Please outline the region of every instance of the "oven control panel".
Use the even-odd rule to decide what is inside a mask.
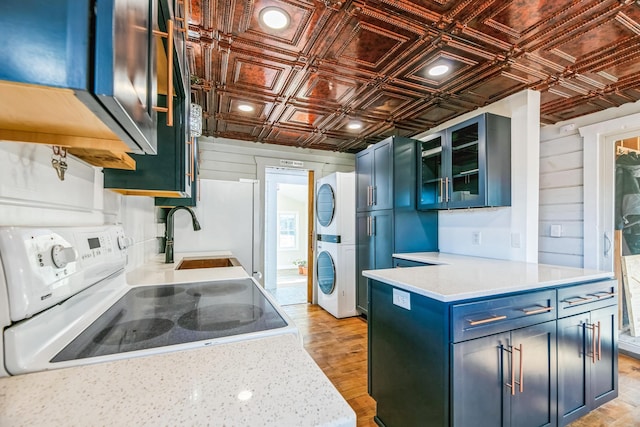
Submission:
[[[121,226],[98,226],[88,227],[33,228],[0,227],[0,254],[5,272],[11,318],[14,321],[22,320],[56,304],[124,268],[126,261],[126,248],[118,244],[120,240],[127,242]]]

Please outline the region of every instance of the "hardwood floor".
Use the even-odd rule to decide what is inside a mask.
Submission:
[[[337,319],[316,305],[299,304],[282,307],[294,321],[302,334],[306,349],[356,413],[358,426],[376,426],[373,417],[375,413],[375,401],[367,394],[367,323],[359,317],[341,319]],[[640,426],[640,360],[620,354],[619,361],[619,397],[571,424],[570,427],[621,427]]]

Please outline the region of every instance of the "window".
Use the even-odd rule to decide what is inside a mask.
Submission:
[[[278,245],[279,249],[285,249],[298,250],[298,212],[279,212],[278,217]]]

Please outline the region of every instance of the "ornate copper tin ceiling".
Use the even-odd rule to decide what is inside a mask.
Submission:
[[[541,121],[547,124],[577,117],[640,99],[640,1],[630,0],[345,0],[192,0],[188,52],[192,70],[192,99],[204,107],[204,135],[310,148],[354,152],[389,135],[412,136],[469,111],[527,88],[541,91]],[[282,30],[271,30],[259,21],[260,11],[269,6],[279,7],[290,16],[290,26]],[[449,65],[450,73],[439,77],[430,77],[427,68],[442,63]],[[364,126],[358,130],[347,129],[347,123],[358,119]],[[237,107],[242,104],[254,106],[253,112],[242,112]]]

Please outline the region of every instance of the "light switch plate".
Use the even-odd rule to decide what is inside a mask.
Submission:
[[[550,237],[561,237],[562,235],[562,225],[558,224],[554,224],[550,226]]]
[[[411,310],[410,293],[393,288],[393,304],[403,308],[407,310]]]

